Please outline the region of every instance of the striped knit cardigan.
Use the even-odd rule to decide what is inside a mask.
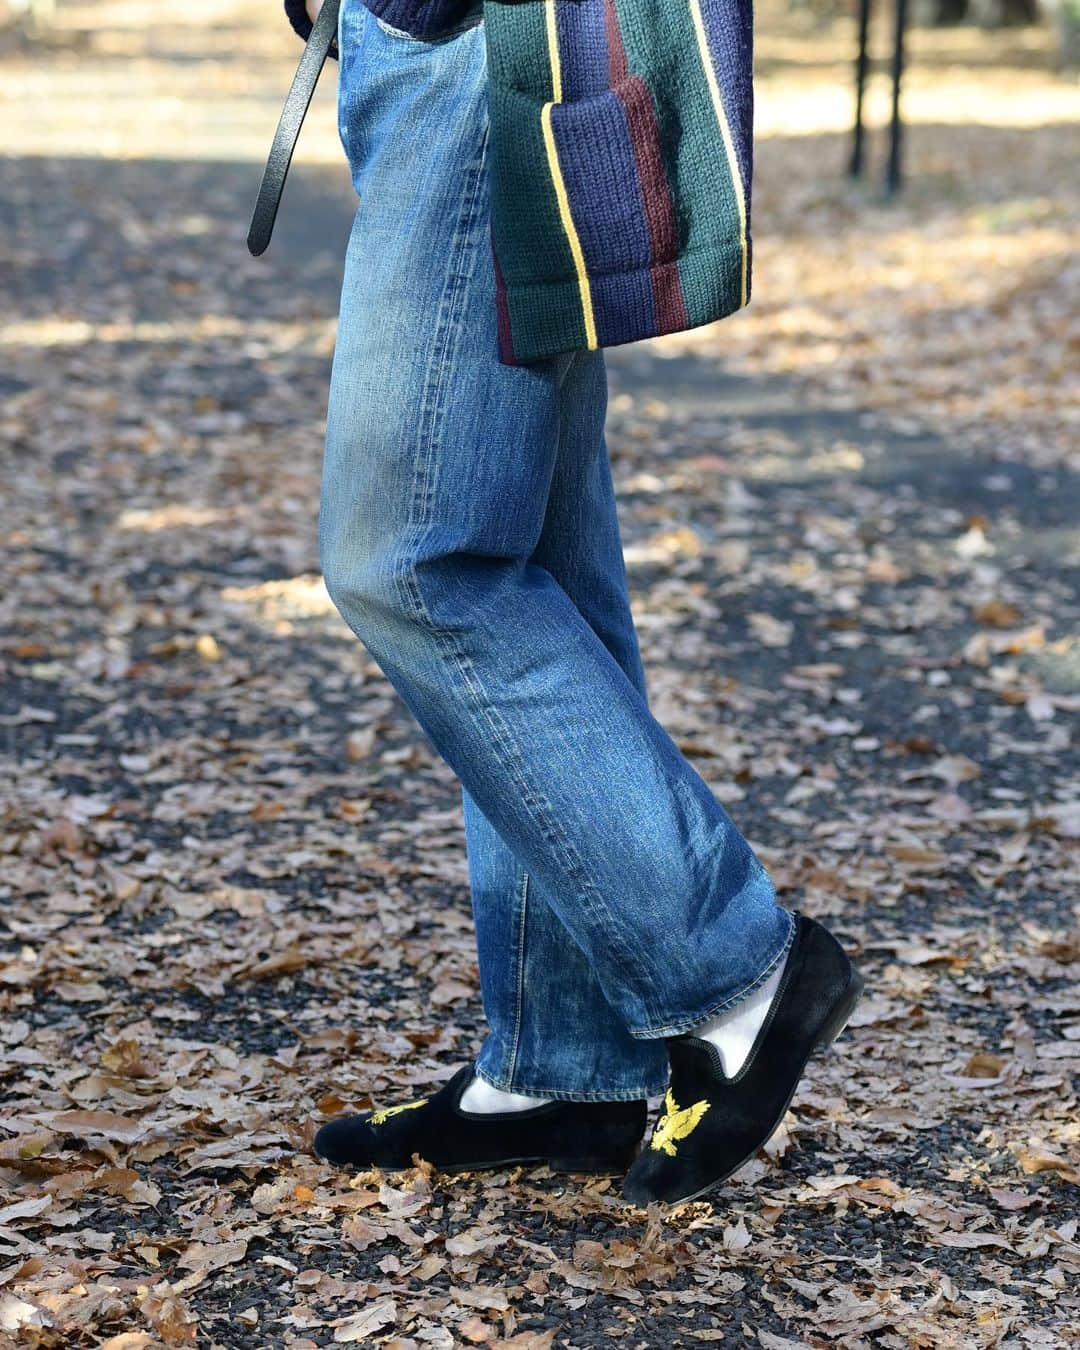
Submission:
[[[752,172],[752,0],[362,0],[377,17],[415,37],[433,38],[482,7],[489,78],[491,240],[496,286],[500,361],[513,366],[566,351],[617,345],[702,325],[729,315],[749,303],[751,274],[750,195]]]

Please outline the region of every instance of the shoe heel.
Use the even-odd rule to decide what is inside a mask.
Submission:
[[[639,1149],[635,1149],[621,1157],[609,1158],[594,1157],[552,1159],[549,1165],[552,1171],[558,1173],[607,1174],[624,1174],[636,1159]]]
[[[852,967],[846,994],[824,1025],[818,1039],[817,1048],[824,1049],[831,1045],[840,1035],[846,1026],[864,990],[865,982],[858,970]]]

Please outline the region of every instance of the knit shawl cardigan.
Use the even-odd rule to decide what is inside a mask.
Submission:
[[[752,171],[752,0],[362,0],[376,16],[413,37],[434,38],[482,11],[488,66],[490,229],[495,278],[500,362],[517,365],[566,351],[617,345],[702,325],[729,315],[749,303],[751,274],[750,198]]]

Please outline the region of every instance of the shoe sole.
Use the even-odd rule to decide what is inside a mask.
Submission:
[[[436,1166],[436,1170],[451,1174],[458,1174],[467,1172],[496,1170],[511,1166],[546,1166],[556,1173],[576,1173],[590,1175],[620,1175],[626,1172],[637,1156],[637,1150],[624,1162],[611,1162],[595,1158],[577,1160],[564,1158],[552,1159],[538,1157],[509,1159],[488,1163],[474,1163],[440,1167]]]
[[[624,1161],[612,1161],[594,1157],[581,1159],[530,1157],[518,1157],[450,1165],[431,1164],[436,1172],[451,1175],[473,1172],[493,1171],[515,1166],[547,1166],[555,1173],[566,1174],[574,1173],[586,1175],[624,1175],[640,1152],[640,1144],[632,1154],[627,1155]],[[317,1153],[313,1154],[318,1160],[343,1170],[362,1171],[377,1168],[388,1173],[404,1171],[415,1165],[411,1162],[395,1165],[348,1163],[335,1162]]]
[[[672,1208],[702,1197],[726,1181],[756,1156],[757,1152],[769,1141],[782,1122],[801,1081],[807,1064],[815,1052],[824,1050],[833,1044],[845,1028],[864,990],[865,982],[858,970],[852,967],[851,976],[843,997],[834,1008],[803,1060],[793,1086],[774,1121],[760,1143],[736,1164],[696,1191],[674,1200],[658,1202]]]

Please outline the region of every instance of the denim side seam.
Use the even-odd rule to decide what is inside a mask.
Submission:
[[[412,528],[408,535],[410,545],[418,539],[429,517],[438,468],[436,452],[441,440],[449,383],[447,373],[451,367],[457,332],[455,316],[460,310],[460,299],[471,276],[463,264],[470,251],[475,257],[477,250],[470,243],[484,184],[490,123],[486,122],[478,153],[467,169],[465,195],[451,246],[449,280],[443,291],[435,321],[435,358],[428,367],[417,424],[417,453],[411,490],[408,518]],[[427,619],[425,606],[415,603],[408,587],[402,586],[402,597],[414,619]]]
[[[346,59],[343,38],[345,13],[347,0],[343,0],[339,11],[336,40],[339,57],[338,81],[336,94],[338,134],[347,162],[351,165],[353,158],[351,140],[348,133],[349,121],[347,103],[348,86],[344,73]]]
[[[436,323],[438,357],[429,369],[421,417],[417,420],[421,434],[410,504],[411,542],[419,537],[426,524],[438,466],[435,459],[445,407],[455,332],[453,317],[463,287],[468,278],[458,265],[470,237],[481,192],[491,124],[486,122],[480,150],[470,169],[470,181],[451,252],[450,283],[443,292]],[[557,848],[586,894],[593,897],[596,888],[587,876],[580,859],[559,828],[549,802],[525,781],[521,753],[515,751],[508,728],[496,713],[469,658],[454,640],[454,631],[436,625],[427,610],[414,572],[403,570],[397,579],[406,610],[431,633],[458,673],[468,694],[472,695],[475,710],[487,724],[522,795],[523,802]],[[629,948],[612,946],[611,951],[631,988],[648,989],[650,981]],[[593,924],[608,935],[617,930],[601,895],[585,902]]]
[[[451,268],[435,321],[435,358],[429,367],[417,423],[419,440],[409,508],[410,543],[418,539],[428,519],[438,471],[437,450],[440,443],[457,329],[454,320],[469,274],[464,261],[470,251],[476,256],[476,248],[469,249],[480,200],[489,142],[490,123],[486,121],[480,147],[469,169],[464,199],[450,252]],[[402,571],[397,579],[406,610],[432,634],[438,646],[457,669],[467,693],[471,693],[476,711],[487,722],[506,765],[522,792],[522,798],[552,842],[561,852],[586,891],[594,891],[575,852],[572,857],[568,840],[560,839],[551,806],[539,793],[530,790],[524,778],[522,758],[501,718],[497,718],[473,664],[454,640],[454,633],[435,624],[428,612],[415,572]],[[630,984],[648,987],[634,961],[629,965],[621,951],[615,954]],[[523,996],[520,990],[510,1062],[512,1076],[516,1065]],[[604,903],[589,906],[595,919],[606,916],[603,926],[609,933],[613,928]],[[567,371],[576,355],[570,353],[564,360]]]
[[[519,893],[519,910],[515,984],[514,1018],[512,1038],[508,1057],[509,1067],[506,1078],[513,1083],[517,1065],[524,1000],[525,940],[527,917],[529,874],[523,870],[521,887]]]
[[[697,1025],[718,1015],[742,1001],[767,980],[772,972],[786,955],[793,943],[796,930],[796,916],[790,911],[786,911],[789,919],[788,934],[781,947],[758,976],[739,991],[719,1004],[708,1007],[698,1013],[665,1027],[628,1027],[628,1033],[636,1039],[654,1039],[679,1035]]]
[[[569,871],[580,884],[583,894],[583,907],[587,910],[590,922],[608,934],[614,931],[611,915],[601,897],[592,898],[596,888],[586,874],[580,858],[560,829],[550,803],[542,793],[530,786],[525,777],[522,756],[515,748],[509,730],[494,708],[468,655],[455,643],[453,631],[435,624],[428,615],[416,577],[410,574],[401,578],[410,588],[423,616],[422,620],[461,678],[466,693],[471,695],[475,714],[486,722],[493,736],[493,743],[503,755],[503,763],[519,789],[523,804],[544,831],[548,842],[560,851]],[[627,960],[629,949],[610,943],[610,950],[631,987],[648,988],[648,982],[633,959]]]

